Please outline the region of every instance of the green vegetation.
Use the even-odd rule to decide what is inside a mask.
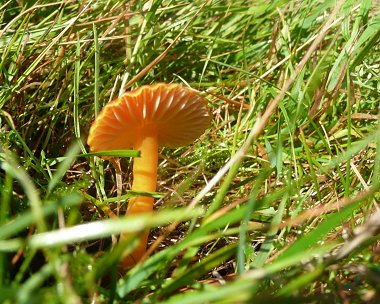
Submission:
[[[115,0],[63,1],[3,0],[0,7],[0,303],[250,303],[261,301],[272,303],[376,303],[380,298],[380,151],[379,109],[380,105],[380,2],[364,0],[313,1],[173,0],[129,1]],[[160,150],[159,182],[154,216],[108,218],[113,214],[125,210],[128,198],[137,194],[129,191],[131,179],[131,159],[138,151],[113,151],[113,156],[122,156],[122,190],[112,163],[88,152],[86,138],[91,123],[104,104],[128,89],[155,82],[176,82],[199,90],[208,100],[213,119],[212,127],[192,146]],[[125,273],[116,267],[123,251],[132,251],[137,242],[133,237],[120,243],[114,241],[120,232],[138,232],[150,228],[151,255],[142,263]]]

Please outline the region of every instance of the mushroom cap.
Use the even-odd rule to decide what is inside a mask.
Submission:
[[[122,95],[118,98],[108,103],[101,111],[91,126],[87,142],[93,152],[110,150],[127,149],[133,148],[137,140],[143,136],[152,135],[157,136],[158,146],[173,147],[171,148],[183,146],[189,144],[199,137],[205,130],[210,125],[211,117],[207,107],[207,100],[194,91],[177,84],[170,84],[161,83],[157,84],[141,86],[140,88],[128,92]]]

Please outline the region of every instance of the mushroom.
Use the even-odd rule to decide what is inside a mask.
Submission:
[[[211,118],[207,106],[207,100],[194,91],[177,84],[170,84],[160,83],[152,85],[146,85],[126,93],[106,105],[99,114],[91,126],[87,142],[92,152],[127,149],[132,148],[141,152],[140,157],[134,159],[133,170],[133,178],[132,191],[152,192],[156,191],[158,158],[158,146],[174,148],[189,144],[199,137],[210,124]],[[152,212],[154,201],[153,197],[143,196],[138,196],[129,200],[127,211],[127,215]],[[120,263],[123,268],[129,268],[135,265],[146,251],[148,233],[146,230],[141,237],[137,246],[132,253],[125,257]]]

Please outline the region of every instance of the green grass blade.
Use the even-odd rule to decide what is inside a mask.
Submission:
[[[232,243],[232,245],[222,248],[211,254],[200,262],[190,267],[189,267],[188,271],[177,277],[172,278],[167,285],[162,288],[159,292],[159,296],[165,296],[182,287],[187,285],[191,282],[202,277],[206,273],[233,255],[236,249],[236,245]]]
[[[37,222],[38,218],[36,218],[33,211],[28,211],[10,220],[2,225],[0,231],[0,240],[3,240],[13,236],[25,229],[32,224]],[[50,202],[42,207],[43,218],[56,213],[59,208],[71,208],[79,205],[83,198],[77,193],[73,193],[66,196],[57,202]]]
[[[91,152],[87,153],[77,155],[81,157],[93,156],[97,156],[102,157],[102,156],[109,157],[139,157],[140,155],[140,151],[136,150],[110,150],[108,151]]]
[[[363,202],[363,199],[359,199],[359,200],[339,210],[338,212],[327,215],[325,220],[321,223],[313,230],[307,234],[303,235],[297,240],[287,249],[278,256],[273,263],[281,263],[281,261],[295,254],[303,252],[311,248],[319,246],[318,243],[320,241],[331,231],[345,222],[349,220],[357,208],[359,208]]]

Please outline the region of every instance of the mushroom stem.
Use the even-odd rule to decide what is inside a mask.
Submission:
[[[158,158],[158,148],[157,135],[153,132],[148,132],[142,134],[135,144],[134,147],[135,150],[140,150],[141,154],[140,157],[134,159],[133,170],[133,179],[132,190],[138,191],[151,192],[156,191]],[[149,213],[153,212],[154,198],[143,196],[139,196],[129,200],[127,212],[127,216],[134,214]],[[138,245],[131,254],[125,257],[121,264],[122,267],[127,268],[133,267],[141,258],[146,251],[148,235],[150,233],[146,230],[141,236]]]

